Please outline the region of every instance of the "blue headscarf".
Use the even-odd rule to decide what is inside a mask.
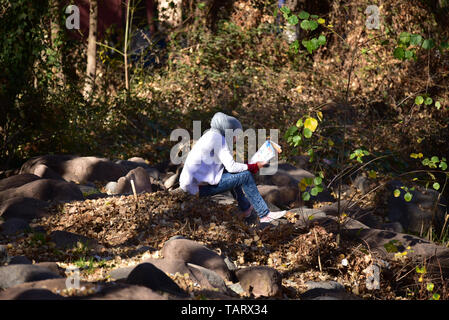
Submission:
[[[242,131],[242,126],[239,120],[234,117],[225,114],[221,112],[218,112],[212,117],[211,122],[211,130],[217,131],[218,132],[224,137],[226,137],[225,132],[226,134],[226,129],[233,129],[231,130],[241,129]],[[232,150],[233,141],[232,140],[232,135],[225,140],[230,150]]]

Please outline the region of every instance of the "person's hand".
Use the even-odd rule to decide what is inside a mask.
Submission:
[[[259,169],[268,165],[268,162],[257,162],[257,165]]]

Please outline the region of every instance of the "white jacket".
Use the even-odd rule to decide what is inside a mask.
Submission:
[[[199,192],[199,184],[204,183],[212,185],[218,184],[223,173],[224,168],[231,173],[241,172],[248,169],[247,164],[240,163],[236,163],[226,143],[225,138],[218,132],[213,130],[209,130],[197,141],[187,156],[183,169],[180,176],[180,185],[181,189],[194,195]]]

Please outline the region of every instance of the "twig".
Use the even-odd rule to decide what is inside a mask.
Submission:
[[[318,253],[318,262],[320,271],[322,274],[322,267],[321,263],[320,254],[319,242],[317,236],[316,231],[317,230],[313,229],[317,245]]]
[[[138,206],[138,200],[136,190],[134,183],[134,180],[132,179],[130,180],[132,189],[136,203],[136,209]]]

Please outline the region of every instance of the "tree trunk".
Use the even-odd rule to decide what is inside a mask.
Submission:
[[[56,81],[55,81],[58,86],[64,86],[64,80],[63,65],[61,47],[61,38],[60,40],[61,32],[61,24],[60,26],[61,15],[60,8],[61,10],[60,0],[50,0],[49,4],[50,6],[50,13],[51,19],[50,23],[51,35],[50,34],[52,47],[55,53],[56,53],[57,65],[53,71],[56,77]]]
[[[89,23],[89,31],[87,53],[87,58],[86,81],[84,91],[84,95],[85,97],[89,96],[93,93],[93,89],[95,81],[96,69],[96,51],[97,31],[98,5],[97,0],[90,0]]]

